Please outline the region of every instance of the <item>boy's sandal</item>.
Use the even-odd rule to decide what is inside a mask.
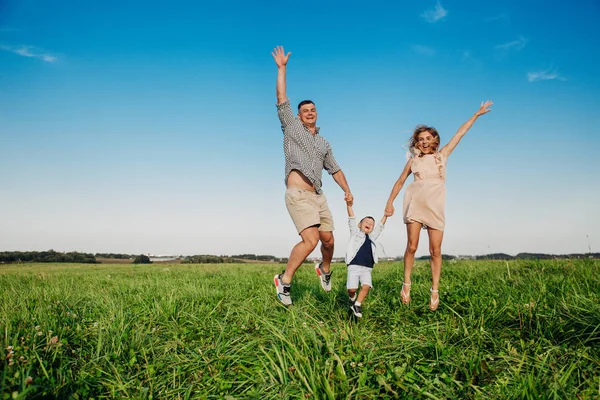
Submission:
[[[431,288],[430,287],[431,294],[430,303],[429,307],[431,311],[436,311],[439,305],[439,290],[434,290]],[[434,293],[438,293],[438,297],[434,302],[433,298],[433,295]]]
[[[409,304],[411,299],[410,296],[410,287],[412,283],[404,283],[403,281],[401,292],[401,300],[403,304]],[[408,292],[407,294],[404,290],[405,287],[408,287]]]

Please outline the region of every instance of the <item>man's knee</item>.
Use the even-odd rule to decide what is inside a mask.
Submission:
[[[327,249],[333,249],[335,240],[332,232],[321,232],[320,235],[320,240],[322,244],[323,247]]]
[[[303,241],[307,246],[311,248],[311,252],[316,247],[320,239],[318,229],[315,227],[310,227],[312,228],[308,228],[302,232],[301,236]]]
[[[322,246],[327,249],[333,249],[334,247],[334,239],[332,238],[325,241],[322,241]]]

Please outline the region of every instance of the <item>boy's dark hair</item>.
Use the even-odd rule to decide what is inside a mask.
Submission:
[[[374,223],[375,221],[375,219],[371,216],[367,216],[363,218],[362,218],[359,223],[361,223],[366,219],[372,219]]]
[[[313,104],[314,106],[314,102],[310,100],[305,100],[301,101],[298,105],[298,111],[300,111],[300,108],[304,105],[309,104]]]

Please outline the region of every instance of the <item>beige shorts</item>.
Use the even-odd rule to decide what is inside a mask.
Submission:
[[[332,215],[327,204],[327,200],[324,194],[316,194],[316,192],[296,187],[291,186],[286,189],[285,200],[287,209],[294,223],[298,233],[309,227],[319,225],[319,231],[332,232],[334,229],[334,225]]]

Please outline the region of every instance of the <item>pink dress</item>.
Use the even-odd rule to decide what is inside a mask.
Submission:
[[[407,186],[404,196],[403,203],[403,216],[405,224],[416,222],[422,223],[424,228],[430,227],[434,229],[443,231],[445,226],[445,218],[444,213],[446,193],[445,186],[445,170],[446,160],[440,152],[419,156],[414,156],[410,171],[414,174],[414,181]]]

